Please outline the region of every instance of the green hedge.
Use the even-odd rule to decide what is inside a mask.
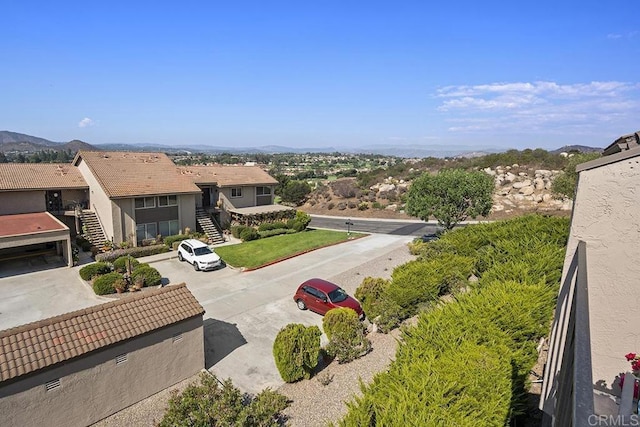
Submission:
[[[275,229],[264,231],[259,231],[258,233],[260,237],[261,238],[265,238],[283,234],[294,234],[298,231],[294,230],[285,228],[281,228],[279,229]]]
[[[131,277],[133,284],[140,280],[144,279],[143,285],[144,287],[151,286],[157,286],[161,284],[162,277],[158,270],[145,264],[137,267],[133,271]]]
[[[285,229],[287,228],[287,224],[283,222],[279,221],[277,222],[266,222],[259,225],[258,230],[259,231],[266,231],[280,229]]]
[[[113,267],[116,272],[123,273],[127,272],[127,266],[129,263],[132,269],[141,263],[136,259],[130,256],[124,256],[116,259],[113,263]]]
[[[191,238],[191,236],[186,234],[178,234],[176,235],[171,235],[163,238],[163,243],[169,247],[173,247],[173,243],[176,242],[180,242],[187,239]]]
[[[214,375],[202,373],[199,382],[190,384],[180,393],[172,393],[168,403],[166,411],[158,426],[163,427],[188,426],[276,426],[281,425],[276,421],[283,417],[281,413],[288,405],[287,397],[267,388],[262,391],[255,396],[244,394],[228,379],[223,382],[218,380]]]
[[[94,280],[93,284],[93,288],[94,292],[98,295],[104,295],[111,294],[115,292],[114,284],[116,281],[123,280],[123,274],[116,272],[111,272],[98,277]]]
[[[468,279],[474,271],[475,260],[469,257],[452,254],[448,255],[444,254],[427,260],[419,260],[411,261],[394,269],[391,282],[387,290],[389,298],[403,309],[405,318],[416,313],[419,304],[434,301],[440,296],[456,290],[468,284]]]
[[[240,239],[243,241],[249,241],[256,240],[260,238],[260,236],[256,230],[251,227],[247,227],[241,231],[240,235]]]
[[[403,316],[403,311],[401,307],[389,297],[388,292],[390,281],[380,278],[366,277],[358,288],[356,289],[355,296],[360,302],[367,317],[371,322],[376,324],[380,332],[387,333],[394,328],[398,326]]]
[[[349,412],[341,422],[341,426],[387,425],[503,425],[512,423],[526,408],[528,372],[537,360],[536,346],[540,337],[548,333],[555,303],[569,226],[567,218],[551,218],[534,215],[488,224],[472,225],[445,233],[439,240],[425,244],[415,243],[411,246],[420,259],[404,269],[395,271],[389,288],[381,293],[372,288],[363,293],[369,295],[393,295],[405,304],[404,309],[414,307],[427,298],[413,289],[418,288],[433,296],[442,280],[450,286],[472,268],[479,277],[478,285],[465,294],[458,294],[454,300],[421,313],[416,326],[405,329],[395,360],[387,371],[376,376],[371,384],[363,388],[363,396],[349,403]],[[433,281],[420,267],[441,278]],[[444,272],[446,265],[457,270],[456,275]],[[408,277],[410,272],[416,273],[417,278]],[[398,278],[405,286],[395,283]]]
[[[112,267],[109,263],[103,262],[96,262],[82,267],[79,271],[80,277],[84,280],[89,280],[96,276],[99,276],[111,272]]]
[[[168,252],[170,251],[169,247],[164,244],[158,244],[160,245],[155,245],[122,249],[118,249],[103,253],[97,254],[95,258],[96,261],[113,262],[120,257],[129,255],[135,258],[153,255]]]
[[[301,324],[288,324],[278,332],[273,345],[273,353],[276,365],[281,376],[285,382],[294,382],[306,378],[310,378],[318,362],[318,358],[320,351],[320,338],[322,334],[320,330],[317,326],[313,326],[307,327]]]

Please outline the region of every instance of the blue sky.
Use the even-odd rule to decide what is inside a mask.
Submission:
[[[3,28],[0,40],[0,129],[25,133],[57,141],[81,139],[90,143],[157,143],[171,145],[261,146],[274,144],[299,147],[366,147],[374,145],[471,145],[479,147],[556,148],[566,144],[607,145],[620,135],[640,130],[640,26],[635,18],[640,15],[640,1],[533,2],[459,1],[265,1],[97,2],[6,0],[0,4]]]

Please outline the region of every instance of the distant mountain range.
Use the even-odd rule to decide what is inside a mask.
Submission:
[[[9,131],[0,131],[0,152],[8,153],[10,152],[23,153],[23,154],[46,150],[54,151],[69,150],[76,152],[79,150],[98,150],[98,148],[82,141],[78,140],[74,140],[65,143],[53,142],[46,139]]]
[[[157,144],[90,144],[77,140],[64,143],[51,141],[46,139],[9,131],[0,131],[0,152],[6,152],[31,153],[43,150],[70,150],[75,151],[84,150],[129,151],[157,151],[177,154],[182,153],[197,153],[218,154],[222,153],[243,154],[250,154],[261,153],[265,154],[286,153],[331,153],[335,152],[356,154],[361,153],[376,154],[409,158],[442,157],[476,157],[504,151],[507,149],[491,147],[477,147],[466,145],[373,145],[367,148],[310,147],[298,148],[274,145],[255,147],[232,147],[199,145],[199,144],[180,147]],[[561,147],[550,152],[555,153],[575,151],[588,152],[603,151],[599,148],[577,145]]]

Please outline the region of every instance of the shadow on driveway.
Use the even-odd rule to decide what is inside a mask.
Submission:
[[[236,325],[215,319],[209,318],[204,321],[205,369],[210,368],[236,349],[246,344],[246,340],[239,330]]]
[[[57,255],[41,255],[26,258],[16,259],[4,261],[0,261],[0,278],[8,277],[52,269],[65,268],[68,266],[62,257]]]

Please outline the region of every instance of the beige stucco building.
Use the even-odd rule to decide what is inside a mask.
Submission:
[[[623,136],[605,150],[606,156],[578,166],[579,178],[575,197],[565,262],[545,373],[541,407],[555,426],[559,425],[557,419],[572,410],[587,423],[588,416],[618,414],[620,403],[619,375],[630,370],[630,363],[624,358],[627,353],[640,353],[640,335],[637,328],[640,323],[640,263],[637,258],[640,251],[640,149],[637,145],[618,147]]]
[[[141,292],[122,299],[10,329],[0,332],[0,423],[5,427],[87,426],[194,375],[204,368],[203,309],[184,284]]]
[[[176,166],[165,153],[133,152],[79,151],[71,164],[24,164],[8,163],[0,164],[0,216],[29,213],[48,212],[67,225],[71,236],[84,233],[95,246],[102,246],[106,240],[117,244],[128,242],[133,245],[140,245],[157,237],[178,234],[188,229],[205,233],[213,243],[222,241],[221,225],[229,225],[233,217],[283,211],[283,206],[273,205],[274,189],[278,182],[260,167],[235,165]],[[254,210],[244,212],[248,207]]]

